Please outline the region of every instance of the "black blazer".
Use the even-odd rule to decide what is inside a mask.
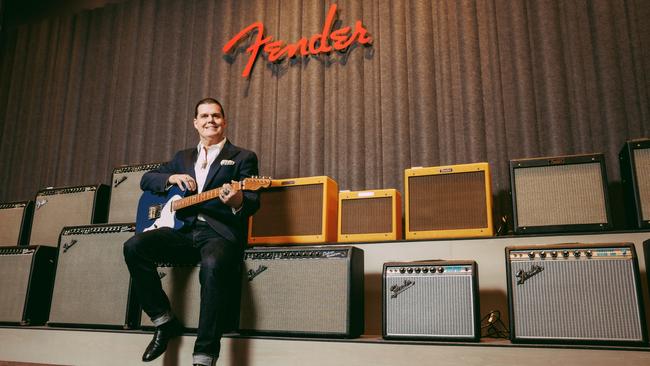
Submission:
[[[254,191],[244,191],[242,208],[237,214],[233,214],[231,207],[224,204],[217,198],[178,211],[175,217],[189,224],[193,222],[199,212],[205,217],[207,222],[215,231],[228,240],[245,244],[247,239],[247,229],[248,217],[256,212],[259,207],[259,194]],[[203,190],[204,191],[220,187],[224,184],[233,181],[239,181],[245,178],[258,175],[258,159],[254,152],[238,147],[226,141],[224,147],[210,167]],[[143,175],[141,182],[141,189],[163,194],[167,187],[168,178],[173,174],[187,174],[196,179],[194,168],[198,154],[196,147],[190,149],[179,151],[170,162],[163,164],[157,169],[150,171]],[[234,165],[223,165],[224,160],[232,160]],[[188,196],[197,193],[192,191]]]

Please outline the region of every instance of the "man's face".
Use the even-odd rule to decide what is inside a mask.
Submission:
[[[227,123],[222,113],[221,107],[217,104],[202,104],[198,106],[198,112],[197,116],[194,120],[194,126],[204,144],[208,143],[211,144],[219,143],[225,135],[225,131]]]

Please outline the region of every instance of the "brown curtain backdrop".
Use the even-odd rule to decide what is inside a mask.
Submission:
[[[337,0],[341,27],[362,20],[374,39],[372,47],[357,47],[344,54],[305,58],[274,66],[259,58],[249,79],[240,77],[249,54],[224,57],[221,50],[228,40],[250,23],[259,20],[265,24],[265,35],[291,42],[321,31],[331,1],[302,0],[177,0],[132,0],[77,14],[54,16],[18,28],[6,34],[1,50],[0,101],[0,202],[32,199],[41,187],[108,183],[114,166],[168,160],[176,150],[197,144],[192,122],[194,102],[207,95],[222,100],[230,123],[228,137],[236,144],[258,152],[262,174],[278,178],[327,175],[337,180],[340,189],[403,188],[403,169],[413,166],[432,166],[486,161],[490,162],[498,212],[510,206],[504,198],[509,188],[508,159],[594,152],[606,153],[610,183],[619,181],[617,153],[627,139],[650,136],[650,2],[645,0],[547,1],[479,0],[473,1]]]

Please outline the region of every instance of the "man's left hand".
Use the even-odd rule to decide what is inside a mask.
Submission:
[[[219,197],[222,202],[227,205],[237,210],[241,207],[243,200],[243,194],[241,190],[235,190],[228,182],[221,187]]]

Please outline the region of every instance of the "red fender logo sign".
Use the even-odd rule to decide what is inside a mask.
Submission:
[[[264,37],[264,24],[259,21],[252,23],[237,34],[223,47],[223,52],[228,55],[240,41],[244,39],[251,33],[256,31],[253,43],[245,51],[250,54],[242,76],[248,77],[259,54],[260,50],[267,54],[269,62],[279,62],[286,58],[330,53],[332,51],[343,51],[356,42],[360,45],[371,44],[372,38],[360,20],[356,21],[353,30],[349,25],[332,31],[332,27],[336,14],[337,5],[333,4],[330,8],[324,24],[322,33],[316,33],[308,39],[304,37],[292,44],[281,40],[274,40],[272,36]]]

